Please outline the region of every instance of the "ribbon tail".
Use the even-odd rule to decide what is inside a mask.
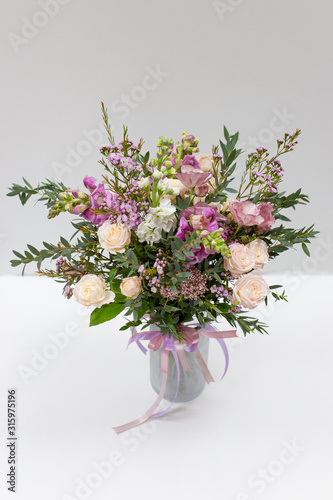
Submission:
[[[214,382],[214,380],[202,356],[198,348],[195,352],[195,356],[198,364],[203,375],[208,385],[210,382]]]
[[[178,355],[179,360],[184,371],[184,372],[189,371],[193,370],[192,369],[187,357],[186,356],[185,351],[182,345],[180,344],[178,345],[176,345],[176,351]]]
[[[162,372],[162,382],[160,392],[155,402],[141,417],[121,426],[113,427],[113,430],[118,434],[128,430],[141,424],[148,420],[152,415],[155,410],[161,402],[163,398],[165,393],[168,374],[168,356],[169,352],[163,349],[162,354],[161,360]],[[177,388],[177,394],[178,392],[178,386]],[[158,416],[157,414],[153,416]]]
[[[228,369],[229,363],[229,355],[225,341],[222,339],[216,339],[220,345],[223,351],[225,358],[225,369],[220,380],[222,380],[226,374]]]
[[[180,369],[178,356],[176,350],[172,349],[171,351],[175,360],[175,362],[177,370],[177,386],[175,395],[173,400],[167,409],[166,409],[161,412],[157,413],[153,415],[154,418],[158,418],[165,415],[165,414],[169,412],[175,402],[176,399],[178,394],[180,378]]]
[[[148,351],[142,344],[139,340],[137,340],[135,341],[138,346],[143,353],[146,354]]]

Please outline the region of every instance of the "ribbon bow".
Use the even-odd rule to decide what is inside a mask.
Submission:
[[[158,397],[154,403],[142,416],[135,420],[124,425],[113,428],[116,433],[120,433],[142,424],[151,417],[157,418],[166,414],[172,407],[176,399],[178,394],[180,375],[180,364],[185,372],[192,369],[184,352],[194,352],[196,360],[207,383],[215,382],[202,356],[198,347],[199,337],[201,335],[205,337],[216,339],[222,348],[225,358],[225,368],[220,381],[226,375],[229,364],[229,357],[227,347],[224,339],[229,338],[237,337],[236,330],[222,331],[218,331],[208,323],[203,330],[197,331],[193,326],[200,326],[197,323],[192,326],[179,325],[178,329],[183,335],[183,340],[180,342],[172,336],[164,335],[160,331],[146,331],[138,333],[135,328],[132,328],[132,336],[129,341],[129,345],[135,342],[144,354],[151,350],[155,351],[162,346],[161,360],[162,380],[161,388]],[[165,393],[168,374],[168,359],[170,351],[174,358],[177,370],[177,386],[175,395],[173,400],[167,409],[159,413],[153,413],[163,399]],[[140,341],[149,340],[148,349],[146,349]]]

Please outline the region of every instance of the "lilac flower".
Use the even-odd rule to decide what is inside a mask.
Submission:
[[[180,217],[178,230],[176,234],[177,237],[183,241],[185,241],[185,239],[186,235],[190,235],[193,231],[194,230],[193,228],[188,222],[185,217]]]
[[[211,173],[207,173],[202,171],[198,162],[196,158],[192,155],[186,155],[183,160],[182,164],[180,168],[180,173],[176,174],[177,178],[188,188],[194,187],[195,186],[199,186],[205,183],[212,177]]]
[[[202,215],[206,217],[209,221],[208,227],[203,228],[211,232],[216,230],[219,228],[216,215],[216,210],[214,207],[210,206],[203,202],[200,202],[193,206],[187,208],[180,213],[180,219],[184,218],[189,221],[190,221],[192,217],[198,215]]]
[[[195,157],[194,155],[185,155],[183,160],[182,163],[182,167],[184,167],[189,166],[194,168],[195,169],[200,169],[200,167],[199,163]]]
[[[199,203],[184,210],[180,214],[179,227],[176,236],[185,242],[185,237],[195,231],[198,224],[209,233],[214,231],[219,228],[216,216],[216,209],[204,203]],[[193,262],[198,263],[203,261],[210,254],[216,253],[214,249],[210,249],[207,253],[202,243],[199,248],[191,249],[194,255]],[[194,220],[194,226],[191,224]]]
[[[91,192],[92,192],[96,189],[96,185],[97,181],[94,177],[85,176],[85,177],[83,180],[84,186]]]
[[[93,209],[98,209],[102,205],[105,200],[106,193],[104,184],[99,184],[91,193],[90,199],[91,205]]]
[[[75,215],[79,215],[86,211],[90,207],[87,205],[82,203],[78,205],[77,205],[73,208],[71,213]]]

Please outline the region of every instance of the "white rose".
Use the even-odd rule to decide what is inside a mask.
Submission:
[[[91,306],[100,307],[104,304],[107,304],[114,301],[115,293],[111,291],[106,291],[106,284],[103,278],[100,276],[92,274],[86,274],[81,278],[79,282],[75,285],[73,294],[76,301],[83,305],[87,306]]]
[[[258,239],[256,239],[246,245],[254,256],[255,263],[254,268],[255,270],[259,270],[263,269],[264,265],[269,261],[268,247],[264,240]]]
[[[129,298],[134,299],[138,296],[141,290],[141,279],[138,277],[127,277],[122,280],[120,287],[121,293],[125,296]]]
[[[130,244],[131,238],[131,233],[130,229],[126,228],[124,224],[120,223],[114,224],[107,220],[102,225],[98,230],[98,236],[101,247],[107,250],[112,254],[121,253],[125,253],[125,247]]]
[[[254,268],[255,262],[254,256],[250,250],[244,245],[240,243],[234,243],[229,246],[229,250],[231,254],[230,258],[224,256],[224,265],[225,269],[231,273],[233,277],[238,277],[242,274],[246,273],[250,271]]]
[[[198,155],[196,158],[199,163],[200,167],[201,170],[205,172],[213,172],[213,165],[214,167],[213,159],[212,155],[207,155],[201,154],[203,155]]]
[[[249,309],[252,309],[258,306],[266,297],[270,292],[269,286],[259,273],[252,273],[248,275],[237,279],[234,285],[233,292],[233,297],[232,302],[237,303]]]

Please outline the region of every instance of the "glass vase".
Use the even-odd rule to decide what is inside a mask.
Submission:
[[[197,363],[194,352],[190,352],[184,351],[192,370],[184,371],[179,362],[180,373],[180,377],[178,393],[175,402],[184,402],[192,400],[199,396],[203,390],[206,384],[204,377]],[[162,346],[158,350],[154,351],[150,350],[150,379],[152,387],[157,394],[160,392],[162,381],[161,360]],[[177,390],[177,369],[173,355],[170,352],[168,359],[168,375],[164,400],[173,401]],[[208,363],[209,342],[209,338],[201,336],[199,338],[198,348],[206,364]],[[151,325],[150,329],[154,331],[159,330],[158,325]]]

